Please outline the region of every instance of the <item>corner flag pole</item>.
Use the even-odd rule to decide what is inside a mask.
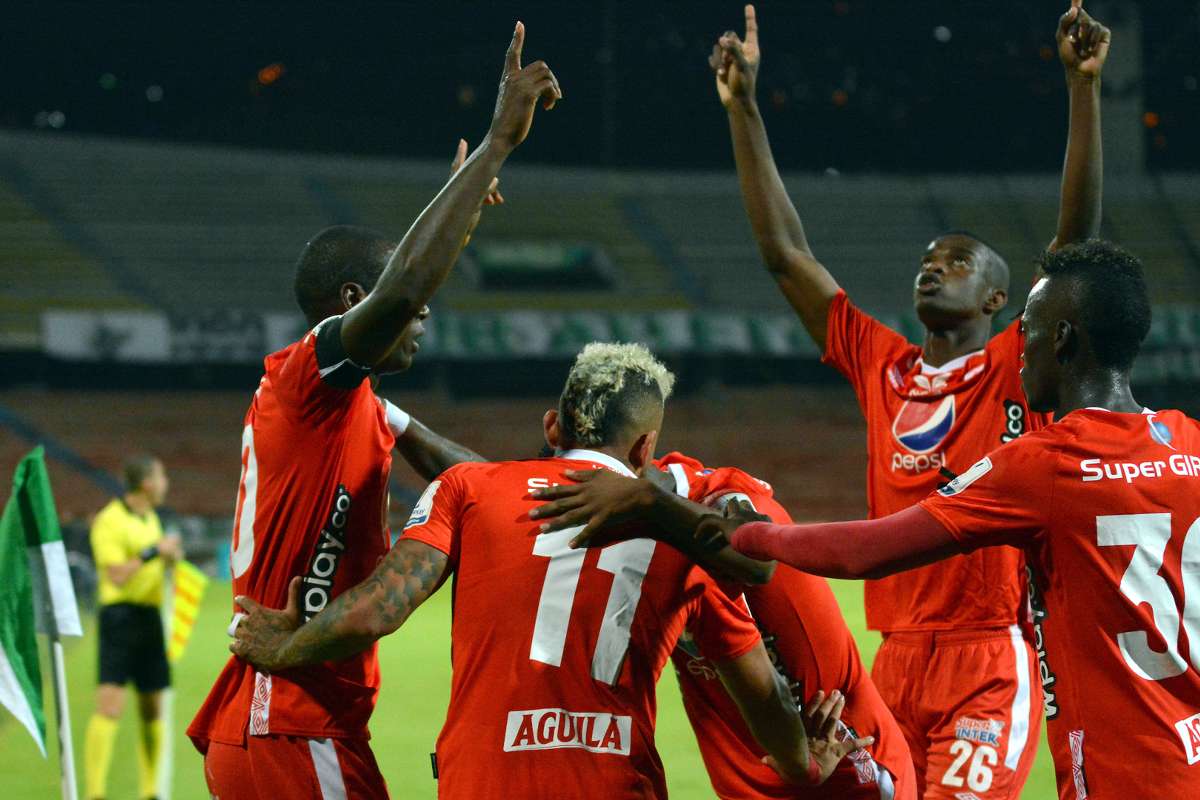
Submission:
[[[52,664],[55,693],[55,703],[61,763],[63,800],[77,800],[77,784],[73,751],[69,701],[68,697],[63,646],[56,632],[50,635],[50,652]]]

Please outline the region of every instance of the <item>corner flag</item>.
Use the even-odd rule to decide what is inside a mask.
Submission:
[[[0,518],[0,616],[0,700],[29,731],[45,756],[46,752],[42,684],[35,631],[48,634],[51,641],[64,775],[64,796],[74,796],[73,760],[71,750],[60,635],[80,636],[82,631],[43,453],[40,445],[23,458],[14,473],[12,493]]]

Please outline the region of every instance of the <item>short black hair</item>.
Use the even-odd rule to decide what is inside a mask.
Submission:
[[[394,241],[380,232],[362,226],[336,225],[323,230],[305,245],[296,265],[294,288],[297,303],[311,325],[334,313],[340,288],[347,283],[357,283],[369,292],[376,284],[396,246]]]
[[[126,492],[135,492],[140,490],[144,482],[153,470],[154,465],[160,461],[155,455],[148,453],[140,453],[126,459],[122,466],[122,474],[123,482]]]
[[[1042,271],[1051,281],[1068,280],[1074,282],[1077,289],[1076,299],[1082,323],[1086,328],[1097,362],[1102,366],[1126,371],[1130,369],[1151,326],[1152,312],[1141,261],[1128,251],[1108,241],[1093,239],[1044,253],[1039,261]]]
[[[985,253],[985,274],[989,284],[995,288],[1001,288],[1007,292],[1010,284],[1010,272],[1008,264],[993,245],[982,237],[971,231],[964,229],[953,229],[940,234],[937,239],[954,236],[968,238],[983,246]]]

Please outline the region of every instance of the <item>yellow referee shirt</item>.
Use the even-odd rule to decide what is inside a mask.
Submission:
[[[126,563],[133,559],[145,548],[162,541],[163,533],[158,515],[152,509],[143,516],[132,513],[121,498],[113,500],[99,512],[93,523],[90,536],[98,577],[100,605],[124,603],[157,607],[163,602],[164,566],[161,558],[154,558],[137,570],[125,584],[118,586],[108,578],[107,567]]]

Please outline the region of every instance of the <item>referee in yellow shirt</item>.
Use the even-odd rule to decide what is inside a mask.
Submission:
[[[162,462],[149,454],[131,458],[123,467],[125,495],[114,499],[97,514],[90,533],[98,579],[99,609],[99,681],[96,710],[87,727],[85,746],[87,794],[92,799],[104,797],[115,738],[125,701],[126,684],[132,681],[138,693],[141,724],[138,750],[140,769],[140,797],[149,798],[156,796],[161,737],[161,692],[171,684],[161,615],[165,569],[182,556],[178,536],[164,537],[156,509],[165,499],[169,483]]]

